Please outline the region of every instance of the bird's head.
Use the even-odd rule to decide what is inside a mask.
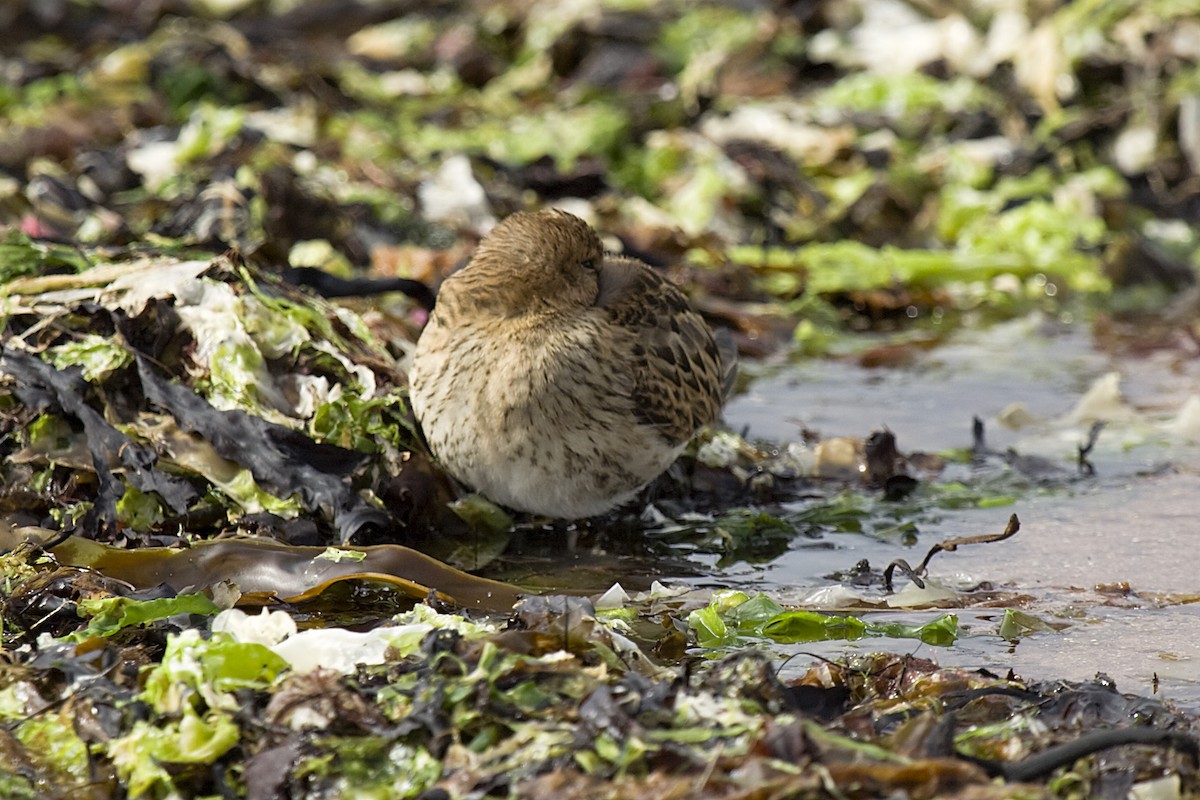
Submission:
[[[567,312],[594,304],[599,290],[599,272],[605,255],[597,233],[580,218],[558,209],[545,209],[534,212],[518,212],[504,219],[485,237],[467,265],[454,278],[458,285],[452,289],[469,303],[512,317],[539,312]]]

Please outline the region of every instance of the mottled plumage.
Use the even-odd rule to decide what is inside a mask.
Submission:
[[[669,467],[692,436],[717,417],[732,374],[731,358],[722,356],[707,325],[675,286],[638,260],[605,255],[595,232],[580,219],[563,211],[549,210],[510,215],[485,238],[467,266],[444,281],[428,324],[419,341],[409,378],[413,406],[433,453],[452,476],[499,503],[515,509],[567,519],[598,515],[625,501]]]

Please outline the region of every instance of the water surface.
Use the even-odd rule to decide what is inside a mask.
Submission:
[[[788,552],[766,565],[743,564],[717,571],[720,580],[736,587],[762,589],[783,600],[805,598],[814,587],[830,585],[829,573],[850,568],[861,557],[880,567],[899,555],[916,564],[940,538],[1001,532],[1010,513],[1018,513],[1023,527],[1013,539],[938,555],[929,574],[960,588],[990,582],[1016,607],[1065,627],[1059,632],[1036,633],[1011,644],[994,634],[1004,608],[969,608],[958,611],[966,636],[951,648],[937,649],[907,641],[826,642],[789,649],[833,657],[850,650],[912,650],[947,665],[984,667],[1002,674],[1011,668],[1027,679],[1088,679],[1100,672],[1111,676],[1123,692],[1151,693],[1156,675],[1160,694],[1190,708],[1200,708],[1200,638],[1195,635],[1200,606],[1189,601],[1200,589],[1196,553],[1200,548],[1200,448],[1161,429],[1190,395],[1200,391],[1198,360],[1167,351],[1124,357],[1097,352],[1085,327],[1055,326],[1030,318],[986,331],[968,331],[898,368],[868,369],[848,361],[813,360],[781,367],[759,367],[763,375],[727,407],[726,419],[736,430],[746,426],[751,437],[795,441],[802,426],[829,436],[862,436],[883,425],[894,431],[902,451],[969,447],[972,417],[985,419],[989,445],[1038,455],[1073,471],[1077,445],[1086,439],[1087,424],[1064,421],[1088,387],[1107,372],[1118,371],[1133,416],[1108,426],[1093,453],[1096,477],[1069,481],[1057,491],[1024,496],[1008,507],[946,510],[936,519],[922,519],[916,544],[910,547],[857,534],[828,534],[818,541],[797,540]],[[995,415],[1018,401],[1041,423],[1014,432],[999,424]],[[933,612],[890,612],[893,617],[916,622]],[[798,657],[796,670],[809,662]]]

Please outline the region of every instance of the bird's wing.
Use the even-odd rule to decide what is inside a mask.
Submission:
[[[635,412],[643,422],[656,428],[672,444],[682,444],[692,437],[699,428],[715,420],[722,402],[727,371],[710,329],[676,286],[642,263],[631,259],[608,257],[601,268],[599,293],[596,304],[616,330],[631,354],[630,374],[631,394]]]

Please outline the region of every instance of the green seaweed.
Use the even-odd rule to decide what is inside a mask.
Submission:
[[[763,639],[785,644],[831,640],[855,640],[867,637],[911,638],[936,646],[951,646],[958,637],[957,618],[954,614],[943,614],[924,624],[882,623],[846,614],[826,614],[805,610],[787,610],[766,595],[761,593],[752,597],[743,592],[730,590],[715,593],[712,601],[706,607],[690,612],[687,621],[700,646],[711,649]]]
[[[193,615],[209,616],[218,612],[219,608],[210,598],[203,594],[196,593],[178,595],[174,597],[140,601],[119,596],[83,599],[78,602],[78,611],[81,616],[90,618],[87,627],[69,636],[70,641],[83,641],[95,637],[109,637],[131,626],[142,625],[178,615]]]

